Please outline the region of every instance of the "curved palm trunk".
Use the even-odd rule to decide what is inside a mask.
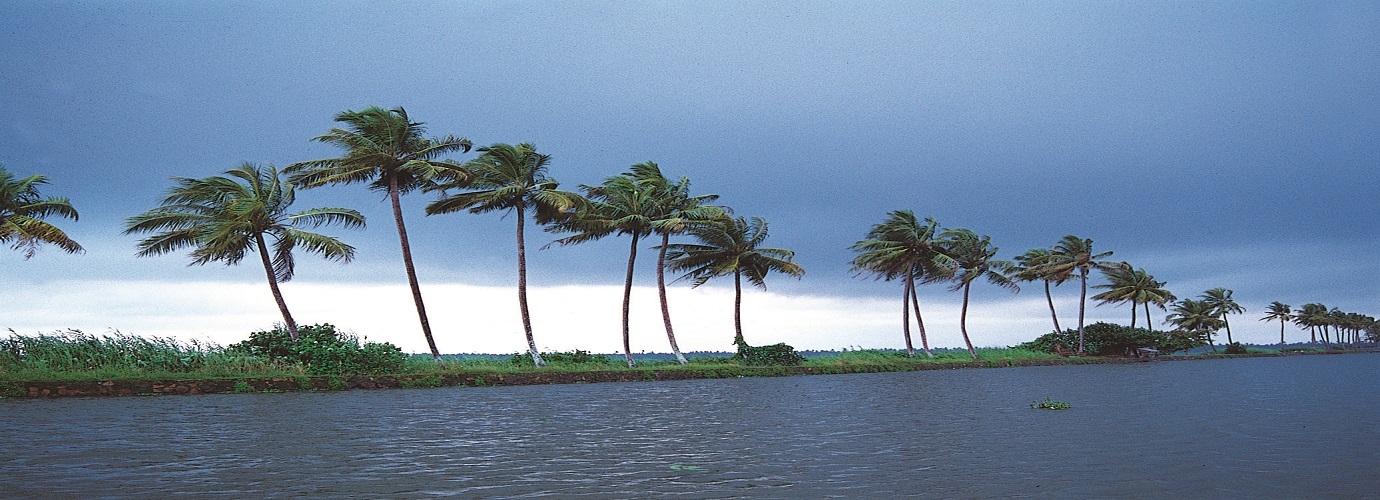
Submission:
[[[1212,336],[1214,332],[1211,330],[1207,330],[1207,337],[1209,346],[1214,353],[1218,351],[1215,346],[1215,342]]]
[[[630,303],[633,279],[634,266],[637,250],[637,244],[639,237],[638,233],[633,233],[626,273],[624,296],[622,307],[622,331],[625,356],[628,367],[634,367],[636,364],[631,354],[630,345]]]
[[[424,336],[435,361],[441,362],[439,351],[434,340],[425,309],[411,254],[410,246],[405,227],[400,204],[400,197],[396,178],[390,177],[389,196],[394,215],[395,223],[399,236],[402,255],[409,284],[416,307]]]
[[[518,298],[523,325],[530,353],[536,367],[547,366],[538,351],[535,341],[531,324],[526,291],[527,273],[525,255],[524,221],[525,211],[525,206],[518,206],[515,211],[517,215],[517,230],[516,234],[518,267]]]
[[[285,325],[289,332],[291,340],[295,342],[299,337],[299,333],[297,325],[291,315],[279,288],[277,279],[270,260],[268,256],[268,249],[262,235],[255,235],[256,242],[267,276],[268,281],[271,291],[284,320]]]
[[[674,333],[670,316],[664,275],[667,247],[669,243],[669,233],[663,233],[662,241],[659,252],[657,264],[657,280],[661,309],[665,327],[670,345],[674,353],[679,364],[687,366],[688,362],[679,349]]]
[[[913,276],[912,271],[908,271],[906,277],[903,288],[902,304],[903,308],[903,334],[908,357],[914,357],[914,352],[910,329],[910,322],[909,317],[910,307],[909,303],[913,285]]]
[[[740,348],[747,346],[742,332],[741,321],[741,276],[740,272],[736,268],[734,276],[735,292],[734,314],[735,332],[734,344]]]
[[[1150,332],[1154,332],[1153,326],[1153,322],[1151,321],[1151,317],[1149,305],[1149,301],[1144,303],[1145,312],[1145,316],[1147,324],[1147,328]]]
[[[1234,343],[1232,337],[1229,323],[1227,319],[1227,315],[1223,314],[1221,317],[1224,322],[1224,325],[1226,329],[1228,341],[1228,345]]]
[[[1055,332],[1062,332],[1057,317],[1054,304],[1052,300],[1052,296],[1050,284],[1049,280],[1044,280],[1044,286],[1048,304],[1053,322]]]
[[[1087,278],[1088,270],[1085,268],[1081,270],[1081,290],[1078,327],[1079,339],[1078,354],[1084,354],[1084,326],[1087,290]]]
[[[971,283],[967,283],[964,287],[963,302],[961,313],[961,323],[960,321],[961,330],[966,346],[974,360],[978,359],[976,352],[972,345],[966,329],[966,313],[968,309],[969,299],[969,294]]]
[[[918,327],[922,342],[922,346],[928,358],[934,357],[928,343],[926,330],[923,321],[919,306],[917,289],[912,280],[911,289],[911,300],[915,310]]]

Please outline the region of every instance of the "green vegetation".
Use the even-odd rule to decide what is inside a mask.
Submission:
[[[1032,409],[1063,410],[1071,408],[1071,405],[1065,402],[1052,400],[1047,396],[1044,401],[1030,404]]]
[[[55,216],[77,220],[79,215],[66,198],[43,197],[39,194],[38,187],[47,183],[47,177],[36,175],[17,180],[0,164],[0,244],[9,244],[14,249],[22,252],[26,261],[35,254],[39,244],[51,244],[69,253],[82,253],[84,249],[60,229],[43,220],[50,216]]]

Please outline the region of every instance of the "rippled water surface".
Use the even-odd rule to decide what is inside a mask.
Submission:
[[[0,401],[0,496],[163,497],[361,496],[624,497],[656,495],[706,497],[1050,496],[1055,497],[1380,497],[1376,467],[1380,462],[1380,355],[1358,354],[1113,365],[1017,368],[806,377],[515,387]],[[1029,405],[1048,396],[1074,405],[1067,411],[1035,411]]]

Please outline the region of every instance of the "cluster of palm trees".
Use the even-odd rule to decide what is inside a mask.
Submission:
[[[1354,312],[1346,312],[1334,307],[1330,309],[1322,303],[1311,303],[1303,305],[1299,310],[1293,311],[1289,305],[1276,301],[1267,306],[1267,312],[1261,321],[1279,321],[1281,325],[1281,346],[1285,345],[1284,334],[1285,324],[1291,322],[1310,331],[1310,343],[1317,344],[1320,337],[1324,345],[1332,347],[1334,341],[1342,346],[1355,345],[1365,340],[1380,343],[1380,323],[1374,317]]]
[[[352,260],[355,249],[335,238],[301,229],[336,224],[349,228],[364,227],[364,218],[357,211],[343,208],[317,208],[289,214],[295,190],[359,182],[384,193],[391,204],[406,273],[424,337],[435,360],[441,359],[427,316],[413,261],[400,202],[401,195],[416,192],[438,193],[438,199],[424,207],[427,215],[498,212],[515,214],[519,309],[525,337],[534,364],[544,366],[533,333],[527,297],[526,217],[550,231],[574,234],[552,242],[561,245],[583,243],[616,234],[631,237],[622,313],[624,354],[630,367],[635,364],[631,354],[629,323],[632,278],[640,239],[659,234],[657,276],[663,317],[669,342],[680,364],[688,363],[675,340],[665,289],[665,270],[683,271],[696,287],[717,276],[735,276],[735,340],[741,341],[741,278],[764,289],[766,274],[776,272],[798,277],[804,273],[789,250],[761,247],[767,235],[765,220],[729,217],[729,209],[711,204],[717,195],[691,195],[687,178],[668,180],[654,162],[640,163],[598,185],[580,185],[583,194],[559,189],[559,182],[548,176],[550,156],[538,153],[533,145],[499,143],[476,149],[481,155],[463,163],[443,158],[448,154],[468,152],[473,145],[463,137],[426,138],[422,124],[410,120],[403,108],[372,108],[341,113],[334,118],[345,125],[313,139],[342,148],[342,156],[292,164],[281,172],[272,165],[244,164],[221,175],[203,179],[173,178],[176,185],[158,207],[128,219],[126,233],[150,233],[139,244],[139,256],[151,256],[191,247],[192,265],[220,261],[232,266],[254,251],[260,255],[275,300],[294,341],[298,330],[277,285],[293,277],[293,250],[302,249],[342,263]],[[670,244],[671,236],[692,235],[701,243]]]

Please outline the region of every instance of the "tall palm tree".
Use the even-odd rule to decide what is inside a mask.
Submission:
[[[545,366],[534,339],[527,298],[527,271],[525,245],[525,218],[530,208],[537,224],[545,225],[560,220],[576,210],[583,200],[578,194],[558,189],[559,183],[554,179],[547,177],[549,155],[537,153],[533,145],[526,143],[515,145],[500,143],[478,149],[480,156],[462,165],[469,175],[433,186],[427,189],[444,191],[454,189],[467,190],[456,194],[445,196],[425,207],[428,215],[451,213],[463,210],[476,214],[498,211],[516,214],[516,228],[518,283],[518,298],[523,326],[530,353],[536,366]]]
[[[1184,299],[1174,303],[1173,312],[1166,318],[1166,323],[1174,325],[1180,329],[1191,332],[1206,333],[1208,345],[1216,352],[1215,344],[1211,339],[1211,334],[1223,326],[1223,320],[1212,305],[1205,301],[1188,299]]]
[[[944,230],[939,237],[939,247],[941,252],[953,262],[953,278],[954,284],[950,287],[951,291],[963,290],[963,302],[960,325],[962,334],[972,359],[978,358],[966,329],[966,315],[968,308],[971,284],[978,279],[985,279],[991,284],[1018,291],[1020,287],[1009,277],[1015,264],[1005,260],[994,259],[998,251],[997,247],[992,247],[989,236],[980,237],[971,230],[961,228]]]
[[[1199,298],[1206,302],[1214,308],[1222,319],[1226,330],[1229,344],[1234,343],[1231,333],[1229,322],[1227,319],[1227,314],[1241,313],[1245,313],[1245,308],[1234,301],[1232,298],[1233,291],[1219,287],[1208,290]]]
[[[262,166],[245,163],[220,175],[199,179],[174,177],[175,186],[159,206],[142,214],[128,218],[124,234],[153,233],[139,242],[138,257],[155,256],[191,246],[191,265],[203,265],[217,260],[231,266],[239,263],[248,253],[257,252],[263,265],[271,291],[292,339],[298,339],[298,330],[279,288],[279,283],[289,281],[294,275],[293,251],[299,248],[335,261],[350,262],[355,249],[335,238],[299,229],[302,224],[315,228],[324,225],[339,224],[347,228],[364,227],[364,216],[353,210],[338,208],[315,208],[293,214],[287,212],[295,199],[293,185],[283,182],[277,169],[271,165]],[[271,259],[266,236],[274,239]]]
[[[741,315],[742,280],[745,276],[749,283],[761,289],[766,289],[765,278],[771,271],[799,278],[805,274],[804,268],[792,261],[794,253],[788,249],[759,247],[769,235],[766,221],[758,216],[750,219],[724,217],[711,224],[695,225],[689,232],[701,243],[697,244],[673,244],[668,247],[668,267],[674,271],[686,271],[681,279],[692,279],[692,287],[698,287],[714,277],[733,275],[735,292],[734,313],[735,333],[734,344],[741,348],[747,344],[742,332]]]
[[[618,175],[606,178],[600,186],[580,185],[589,203],[578,213],[552,226],[551,230],[573,232],[577,234],[558,239],[552,243],[564,245],[577,244],[600,239],[611,234],[629,235],[631,239],[625,281],[622,309],[622,327],[625,358],[629,367],[635,366],[630,347],[630,310],[632,285],[639,239],[652,233],[659,209],[658,202],[659,193],[656,186],[638,182],[632,175]]]
[[[1112,252],[1094,253],[1091,239],[1083,239],[1073,235],[1065,235],[1052,249],[1052,255],[1047,271],[1053,276],[1067,279],[1076,273],[1080,277],[1081,287],[1078,328],[1079,332],[1079,344],[1078,353],[1084,353],[1084,329],[1087,292],[1087,277],[1092,270],[1108,270],[1121,264],[1102,259],[1112,256]]]
[[[1317,344],[1318,328],[1324,325],[1328,310],[1327,306],[1320,303],[1310,303],[1302,306],[1296,314],[1293,321],[1299,326],[1308,328],[1310,332],[1310,343],[1315,345]]]
[[[1268,305],[1266,315],[1259,320],[1264,321],[1278,320],[1281,324],[1281,340],[1280,349],[1283,350],[1285,345],[1285,325],[1294,319],[1290,306],[1279,301],[1275,301]]]
[[[866,274],[888,281],[903,279],[902,309],[903,333],[908,355],[914,358],[914,351],[910,331],[909,313],[913,304],[924,351],[927,356],[932,358],[916,292],[916,281],[929,282],[945,279],[951,276],[948,257],[939,252],[934,238],[938,235],[938,224],[933,218],[926,218],[922,224],[910,210],[897,210],[889,213],[884,221],[873,226],[864,239],[855,243],[851,249],[859,253],[852,261],[852,270],[859,275]]]
[[[1043,282],[1048,305],[1050,310],[1055,332],[1061,332],[1054,304],[1052,300],[1051,284],[1058,285],[1069,279],[1067,275],[1061,276],[1050,273],[1048,269],[1054,254],[1048,249],[1036,248],[1014,258],[1016,266],[1012,278],[1019,282],[1032,282],[1038,280]]]
[[[656,163],[648,161],[633,165],[627,174],[643,185],[653,187],[656,191],[655,199],[657,208],[651,222],[653,232],[660,235],[662,239],[657,259],[657,284],[663,321],[672,351],[681,365],[687,365],[688,361],[679,349],[671,320],[665,280],[665,269],[667,250],[671,236],[685,233],[692,225],[708,223],[727,215],[726,208],[708,204],[718,199],[716,194],[694,195],[689,194],[690,179],[683,177],[673,183],[664,176]]]
[[[1165,283],[1157,281],[1143,269],[1133,269],[1129,263],[1124,263],[1104,272],[1104,276],[1108,279],[1108,283],[1093,286],[1093,288],[1108,290],[1091,297],[1103,303],[1113,303],[1128,302],[1132,304],[1131,328],[1135,327],[1137,318],[1135,309],[1139,305],[1144,304],[1147,325],[1153,330],[1150,319],[1149,305],[1153,303],[1164,309],[1166,304],[1176,299],[1172,293],[1162,288]]]
[[[47,178],[39,174],[16,180],[17,179],[0,164],[0,244],[10,244],[14,250],[22,251],[25,261],[35,255],[39,244],[51,244],[68,253],[81,253],[85,250],[65,232],[43,219],[53,216],[78,220],[78,214],[67,198],[41,197],[37,187],[47,183]]]
[[[453,181],[465,175],[456,163],[440,159],[454,152],[468,152],[471,146],[469,139],[458,137],[425,138],[423,123],[411,121],[403,107],[388,109],[370,107],[360,111],[346,111],[337,115],[334,120],[345,124],[347,128],[336,128],[312,140],[341,147],[344,156],[296,163],[286,169],[295,184],[306,189],[327,185],[365,183],[372,190],[385,192],[391,204],[407,277],[424,335],[434,359],[440,363],[440,354],[431,331],[415,270],[400,203],[400,196],[435,184],[438,178],[448,177]]]

